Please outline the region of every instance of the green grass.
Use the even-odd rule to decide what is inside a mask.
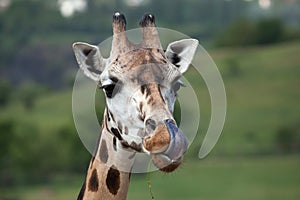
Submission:
[[[199,160],[187,161],[182,167],[172,174],[164,174],[160,172],[151,173],[151,184],[154,197],[158,200],[168,200],[166,199],[181,200],[183,199],[192,200],[204,199],[209,200],[235,200],[245,200],[249,199],[264,200],[268,199],[277,200],[287,199],[290,200],[298,200],[300,197],[300,175],[299,170],[300,164],[300,160],[299,156],[280,156],[276,157],[265,157],[243,158],[242,157],[222,159],[223,158],[210,158],[203,160]],[[42,199],[47,200],[54,199],[58,200],[75,199],[80,189],[82,183],[83,177],[79,177],[66,181],[57,181],[49,185],[29,186],[0,190],[1,195],[17,199],[28,200],[35,200]],[[133,175],[128,195],[128,200],[150,199],[150,196],[145,175]]]
[[[300,114],[300,108],[298,104],[300,97],[300,90],[296,88],[300,85],[299,73],[300,75],[300,59],[298,55],[300,48],[300,42],[264,47],[256,47],[245,49],[224,49],[217,52],[212,52],[211,54],[218,66],[223,76],[227,94],[228,108],[226,122],[221,140],[219,145],[220,151],[225,151],[229,153],[236,153],[237,150],[248,152],[247,145],[247,134],[252,133],[255,137],[255,147],[262,150],[272,149],[277,132],[280,127],[291,127],[299,124]],[[234,75],[230,74],[230,68],[232,63],[232,59],[239,71],[238,75]]]

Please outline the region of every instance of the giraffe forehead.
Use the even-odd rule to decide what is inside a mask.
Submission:
[[[179,71],[171,66],[167,61],[162,51],[158,49],[138,49],[123,54],[118,57],[115,61],[113,61],[109,71],[114,75],[118,77],[128,79],[141,85],[151,82],[161,83],[165,80],[172,78],[171,76],[180,76]]]
[[[131,76],[131,79],[139,85],[144,85],[150,83],[154,83],[163,84],[163,82],[166,78],[166,74],[167,74],[166,70],[161,66],[160,65],[151,63],[152,64],[148,64],[137,67],[137,68],[133,73]]]
[[[161,50],[157,49],[145,48],[138,48],[140,49],[135,49],[131,51],[129,51],[118,56],[117,61],[119,61],[121,64],[121,68],[123,68],[125,70],[130,70],[135,68],[141,65],[146,64],[153,63],[162,64],[166,64],[167,62],[166,58]]]

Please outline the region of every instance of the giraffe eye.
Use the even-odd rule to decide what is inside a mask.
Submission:
[[[100,89],[103,89],[105,93],[107,98],[113,98],[115,94],[119,92],[121,89],[122,83],[118,78],[111,76],[110,77],[102,82],[100,82],[101,86],[100,85]]]
[[[116,84],[112,83],[114,84],[105,85],[100,88],[104,89],[105,93],[108,98],[112,98],[115,93],[116,93],[115,88]]]

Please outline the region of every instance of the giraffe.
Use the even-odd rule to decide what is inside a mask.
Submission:
[[[172,172],[181,164],[188,145],[187,138],[177,126],[173,116],[173,113],[177,92],[181,85],[180,77],[187,69],[192,60],[198,45],[198,41],[194,39],[184,39],[170,43],[165,51],[163,51],[155,24],[155,17],[151,14],[145,14],[140,21],[142,33],[142,41],[138,44],[134,44],[127,39],[126,32],[126,20],[123,14],[116,12],[113,16],[113,37],[111,50],[109,58],[103,58],[98,47],[82,42],[77,42],[73,44],[75,56],[80,68],[86,76],[95,81],[104,92],[106,97],[106,106],[102,123],[102,130],[100,138],[96,146],[95,151],[88,167],[86,178],[77,199],[87,199],[122,200],[126,199],[130,181],[132,167],[134,163],[136,153],[144,153],[149,155],[154,165],[163,172]]]

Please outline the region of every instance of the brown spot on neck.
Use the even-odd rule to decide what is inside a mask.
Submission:
[[[99,183],[97,171],[95,168],[92,172],[91,176],[88,182],[88,190],[93,192],[97,192],[98,191]]]
[[[108,157],[109,156],[108,153],[107,145],[105,140],[102,140],[101,143],[99,155],[100,159],[104,164],[107,163]]]
[[[107,174],[106,181],[106,185],[108,189],[111,194],[115,195],[117,194],[120,187],[120,172],[116,169],[115,168],[113,165],[109,170]]]

